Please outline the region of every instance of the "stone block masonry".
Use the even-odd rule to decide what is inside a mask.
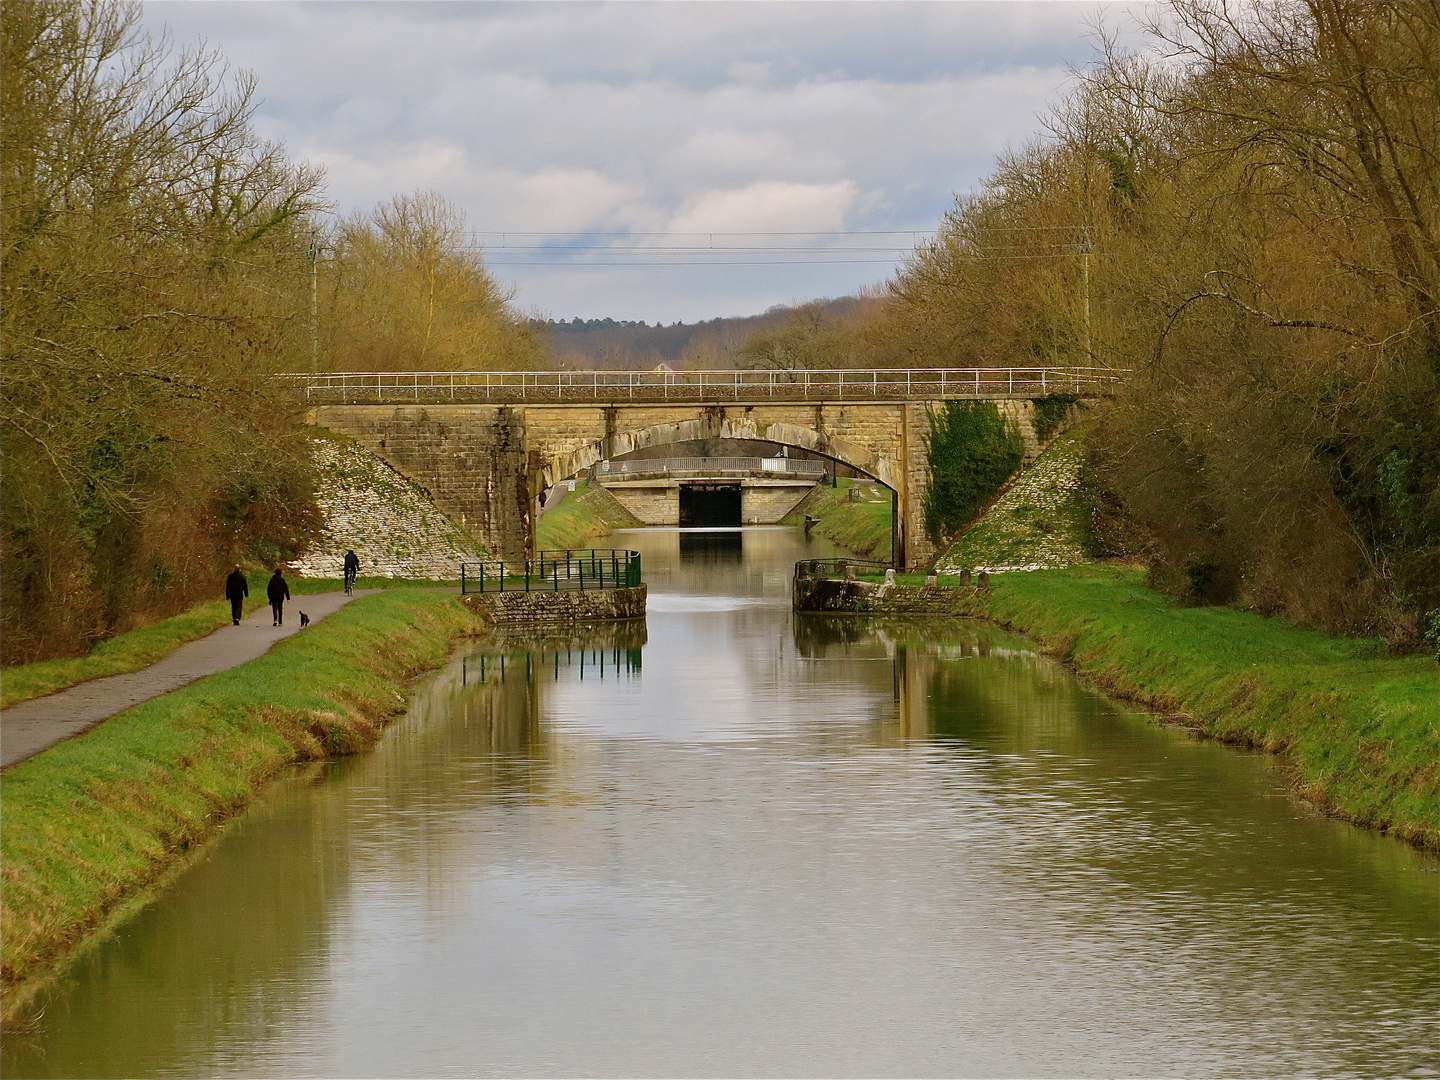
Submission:
[[[813,578],[804,579],[796,578],[793,583],[792,603],[795,611],[824,614],[908,615],[968,616],[977,614],[981,607],[976,601],[978,591],[975,587],[892,585]]]
[[[631,588],[579,591],[467,594],[463,599],[468,607],[492,625],[504,627],[544,626],[620,620],[645,619],[648,588],[642,584]]]

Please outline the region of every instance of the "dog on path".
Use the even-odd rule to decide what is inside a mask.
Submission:
[[[303,628],[309,625],[311,620],[307,614],[302,611],[299,612],[300,622],[300,627]]]

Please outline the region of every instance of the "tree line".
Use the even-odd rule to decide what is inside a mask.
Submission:
[[[761,366],[1090,366],[1123,372],[1124,393],[1087,430],[1086,486],[1100,504],[1097,542],[1102,550],[1145,557],[1157,586],[1199,602],[1235,602],[1331,631],[1377,633],[1401,644],[1440,634],[1440,14],[1437,0],[1169,0],[1146,25],[1144,45],[1126,50],[1102,28],[1103,59],[1081,72],[1039,137],[1003,156],[979,190],[959,197],[938,228],[866,307],[847,318],[802,308],[783,327],[754,336],[739,352]]]
[[[255,83],[207,49],[179,48],[140,29],[138,5],[120,0],[2,0],[0,30],[0,422],[0,591],[0,660],[10,663],[81,650],[98,639],[215,593],[227,562],[270,562],[290,556],[318,526],[308,442],[296,423],[299,401],[265,375],[278,371],[533,366],[543,363],[546,347],[466,243],[463,216],[433,193],[398,196],[371,212],[334,220],[321,173],[258,137],[251,121]]]

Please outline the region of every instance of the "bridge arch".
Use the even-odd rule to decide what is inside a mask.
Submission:
[[[850,440],[833,436],[809,427],[786,423],[758,423],[747,417],[720,416],[713,419],[705,417],[649,425],[625,431],[617,430],[577,447],[551,452],[541,466],[537,489],[544,490],[558,482],[578,475],[600,461],[620,457],[641,449],[714,438],[763,441],[813,452],[853,468],[871,477],[893,491],[898,489],[897,464],[886,457]]]

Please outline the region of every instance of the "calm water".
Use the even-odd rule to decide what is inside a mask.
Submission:
[[[288,778],[157,902],[79,965],[30,1034],[9,1034],[3,1047],[5,1076],[932,1075],[1432,1075],[1439,1069],[1436,863],[1394,842],[1316,817],[1285,798],[1270,760],[1190,739],[1099,699],[1021,639],[953,622],[894,624],[797,618],[788,609],[789,564],[811,550],[791,530],[757,529],[715,536],[644,530],[615,537],[643,550],[652,600],[646,629],[610,627],[586,639],[513,640],[470,650],[417,690],[412,710],[369,755]]]

